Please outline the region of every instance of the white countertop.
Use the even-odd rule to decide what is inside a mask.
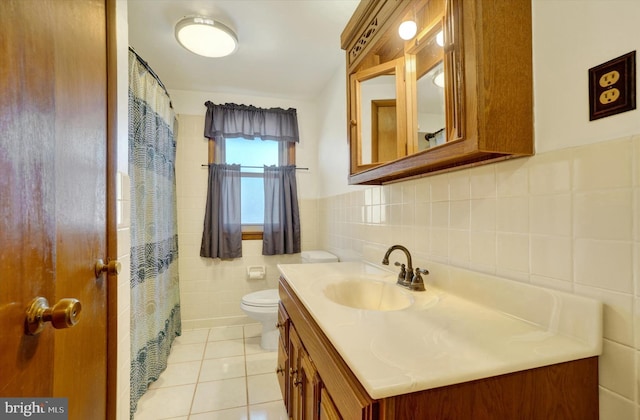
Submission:
[[[602,305],[592,299],[435,263],[427,265],[431,275],[424,276],[427,292],[413,292],[400,288],[415,299],[412,305],[402,310],[380,311],[357,309],[341,305],[327,298],[323,292],[328,285],[351,279],[365,279],[395,283],[397,274],[363,262],[277,265],[281,273],[372,398],[377,399],[599,355],[602,349]]]

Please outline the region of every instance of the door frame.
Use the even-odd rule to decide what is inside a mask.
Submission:
[[[112,260],[117,260],[117,234],[116,189],[118,134],[117,129],[118,114],[117,91],[117,31],[116,0],[106,0],[107,64],[107,133],[106,140],[107,144],[106,159],[106,199],[107,259]],[[106,419],[117,419],[118,368],[118,279],[116,274],[107,274],[107,372]]]

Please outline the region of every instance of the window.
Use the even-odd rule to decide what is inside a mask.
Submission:
[[[263,166],[295,164],[295,144],[293,143],[267,140],[263,141],[259,139],[249,140],[242,138],[228,138],[216,142],[216,163],[238,164],[242,165],[241,186],[241,214],[243,239],[262,239],[264,216],[264,191]]]

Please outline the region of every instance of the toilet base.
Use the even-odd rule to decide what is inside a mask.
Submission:
[[[267,351],[277,351],[278,347],[279,333],[279,329],[275,328],[267,330],[265,330],[265,326],[263,323],[263,330],[261,336],[261,348]]]

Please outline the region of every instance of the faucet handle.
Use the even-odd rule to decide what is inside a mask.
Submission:
[[[405,264],[403,264],[399,262],[395,262],[394,265],[400,267],[400,273],[398,274],[397,283],[400,284],[406,284],[406,278],[408,273],[407,272]]]
[[[416,291],[423,291],[427,290],[425,288],[423,279],[421,275],[422,274],[428,275],[429,271],[425,269],[416,268],[415,270],[415,274],[412,279],[411,282],[410,289]]]

